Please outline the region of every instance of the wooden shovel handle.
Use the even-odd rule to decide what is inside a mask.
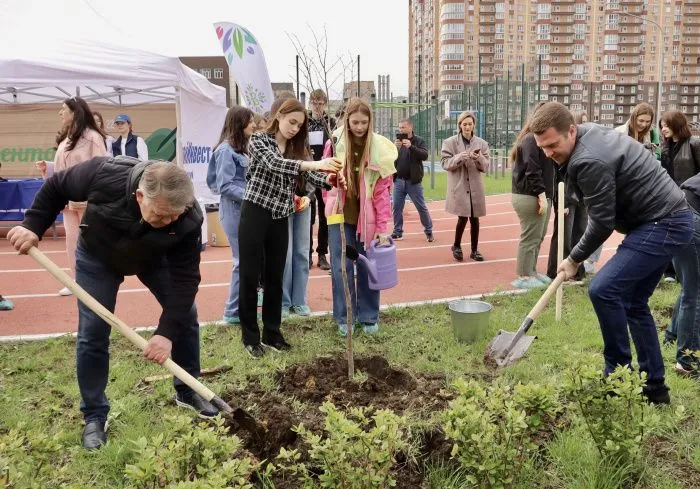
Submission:
[[[547,304],[556,291],[559,287],[565,280],[565,272],[561,271],[556,277],[550,284],[546,290],[535,305],[528,314],[527,317],[533,320],[537,318],[545,308]]]
[[[31,247],[28,254],[33,258],[66,287],[82,302],[96,314],[111,326],[115,328],[133,344],[142,350],[147,346],[147,341],[126,324],[119,319],[90,295],[67,274],[36,247]],[[212,401],[216,397],[215,393],[202,384],[198,380],[169,358],[162,365],[172,374],[208,401]]]

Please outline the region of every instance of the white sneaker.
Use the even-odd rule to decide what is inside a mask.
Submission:
[[[57,293],[61,296],[71,296],[72,294],[72,292],[66,287],[64,287]]]

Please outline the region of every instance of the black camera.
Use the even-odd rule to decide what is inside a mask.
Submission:
[[[396,133],[396,138],[397,140],[401,140],[408,139],[408,135],[404,133]]]

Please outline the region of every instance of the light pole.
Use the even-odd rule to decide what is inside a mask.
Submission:
[[[663,43],[663,29],[657,22],[645,17],[621,11],[614,11],[614,13],[640,19],[653,24],[657,29],[659,33],[659,41],[657,45],[661,51],[659,58],[659,62],[657,76],[657,88],[656,111],[656,120],[660,122],[661,114],[662,79],[662,72],[665,59],[665,51]]]

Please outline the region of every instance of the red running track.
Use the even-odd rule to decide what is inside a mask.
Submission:
[[[453,260],[450,248],[454,238],[455,217],[444,212],[444,201],[428,203],[434,226],[435,242],[427,243],[415,209],[409,202],[405,208],[404,240],[398,242],[399,286],[381,293],[381,305],[437,300],[512,289],[510,283],[515,277],[515,264],[519,234],[518,220],[510,202],[510,193],[487,197],[487,216],[482,218],[479,249],[486,260],[480,263],[469,260],[469,229],[465,231],[463,242],[465,261],[460,263]],[[60,297],[57,293],[62,286],[30,257],[17,255],[3,238],[0,242],[0,294],[14,301],[15,310],[0,312],[0,337],[76,332],[77,328],[77,306],[75,297]],[[230,248],[208,247],[202,255],[202,282],[196,299],[200,322],[219,320],[223,313],[223,305],[228,293],[231,265]],[[131,327],[149,327],[157,324],[161,308],[145,287],[135,277],[127,277],[123,283],[118,297],[116,315]],[[330,275],[314,266],[309,279],[308,302],[314,312],[332,310]],[[52,260],[68,272],[64,238],[54,239],[48,237],[39,246]],[[614,252],[622,237],[615,233],[606,243],[600,265]],[[545,272],[551,231],[551,222],[550,231],[540,251],[538,271]]]

